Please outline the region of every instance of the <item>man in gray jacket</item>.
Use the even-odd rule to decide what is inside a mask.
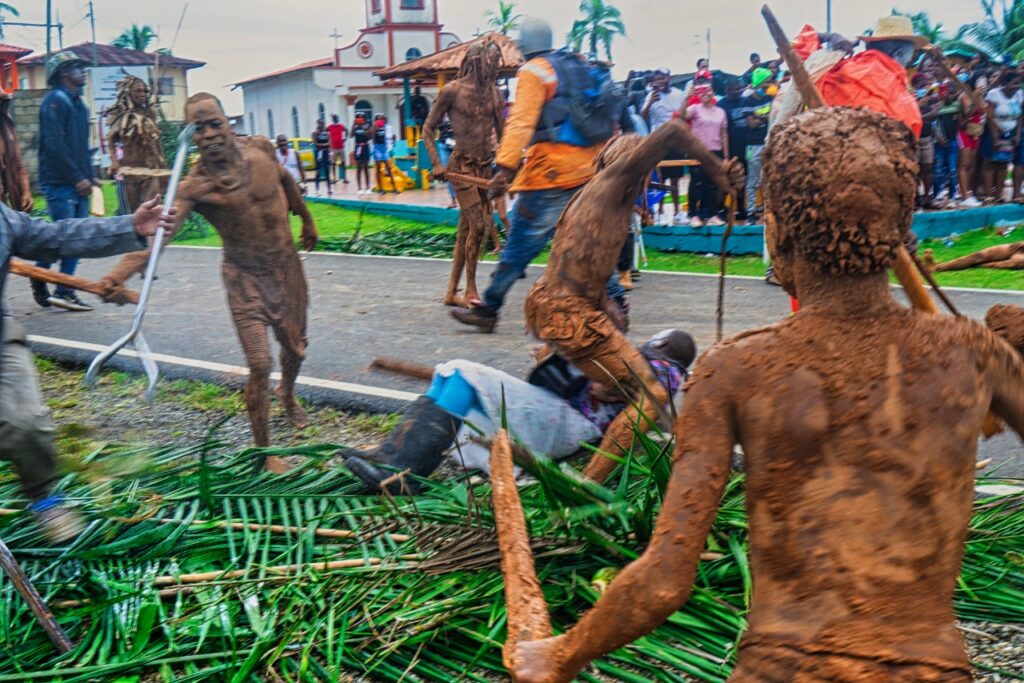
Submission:
[[[36,219],[0,204],[0,338],[3,342],[0,357],[0,459],[12,463],[19,477],[23,492],[30,502],[28,508],[35,516],[45,535],[53,542],[65,542],[78,534],[82,527],[81,519],[75,511],[64,506],[60,496],[51,493],[56,474],[56,456],[53,440],[54,430],[49,411],[42,400],[31,354],[22,327],[3,312],[3,291],[11,256],[32,260],[54,261],[64,258],[97,258],[146,249],[146,241],[161,225],[169,231],[173,229],[173,217],[164,214],[158,196],[140,206],[134,215],[111,218],[70,218],[51,223]]]

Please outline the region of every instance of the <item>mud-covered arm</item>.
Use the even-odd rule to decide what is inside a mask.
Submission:
[[[994,351],[990,354],[986,373],[993,387],[992,409],[1006,424],[1024,439],[1024,357],[1002,340],[993,340]]]
[[[617,174],[630,179],[649,174],[656,164],[662,160],[671,149],[684,153],[697,160],[725,193],[742,186],[743,179],[741,175],[737,177],[732,164],[727,165],[716,155],[710,152],[693,134],[688,126],[681,119],[674,119],[660,127],[645,138],[633,152],[612,164],[605,172]]]
[[[517,681],[568,681],[590,661],[629,643],[653,630],[689,600],[698,563],[729,476],[731,455],[736,436],[727,366],[717,359],[721,355],[713,351],[699,360],[676,427],[677,442],[673,472],[652,538],[642,556],[625,568],[591,610],[585,614],[577,625],[562,636],[519,644],[514,657]]]
[[[311,252],[315,247],[318,241],[318,235],[314,221],[303,198],[301,191],[296,181],[283,166],[279,166],[279,177],[286,196],[289,211],[301,219],[302,225],[300,238],[304,249]]]
[[[436,131],[443,117],[447,112],[451,103],[453,88],[449,85],[442,89],[423,126],[422,137],[429,157],[435,172],[443,167],[436,146]]]

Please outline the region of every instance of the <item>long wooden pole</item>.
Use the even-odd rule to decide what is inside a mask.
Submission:
[[[0,539],[0,567],[9,578],[18,592],[28,605],[30,609],[56,648],[63,654],[73,649],[73,644],[57,622],[49,608],[35,588],[6,545]]]
[[[10,272],[17,275],[53,284],[62,285],[101,296],[107,292],[106,288],[99,283],[79,277],[68,275],[52,270],[40,268],[20,260],[12,259],[10,263]],[[122,288],[111,301],[120,304],[134,304],[138,302],[138,292]]]

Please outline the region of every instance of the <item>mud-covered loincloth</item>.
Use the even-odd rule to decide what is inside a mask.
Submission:
[[[739,664],[727,681],[734,683],[970,683],[972,677],[969,665],[950,662],[916,661],[904,658],[877,656],[864,656],[781,642],[768,642],[759,638],[757,642],[741,645]]]
[[[226,259],[222,262],[222,275],[226,290],[229,309],[236,326],[241,328],[258,322],[272,327],[279,342],[300,357],[304,357],[307,341],[306,331],[308,298],[306,279],[297,253],[287,252],[280,255],[273,267],[242,267]]]
[[[487,180],[491,179],[493,175],[493,164],[494,158],[493,154],[485,159],[477,159],[467,155],[463,155],[456,152],[451,157],[446,167],[447,171],[458,174],[472,176]],[[469,184],[454,179],[450,181],[455,192],[459,206],[463,209],[475,206],[486,200],[486,190],[478,186]]]

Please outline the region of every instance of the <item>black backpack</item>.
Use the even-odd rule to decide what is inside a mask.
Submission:
[[[544,56],[555,71],[558,81],[555,97],[544,105],[540,119],[540,125],[534,135],[532,145],[541,142],[560,142],[582,147],[588,147],[610,139],[615,132],[626,106],[626,99],[620,88],[612,79],[610,71],[605,65],[593,63],[589,64],[579,55],[563,49]]]

